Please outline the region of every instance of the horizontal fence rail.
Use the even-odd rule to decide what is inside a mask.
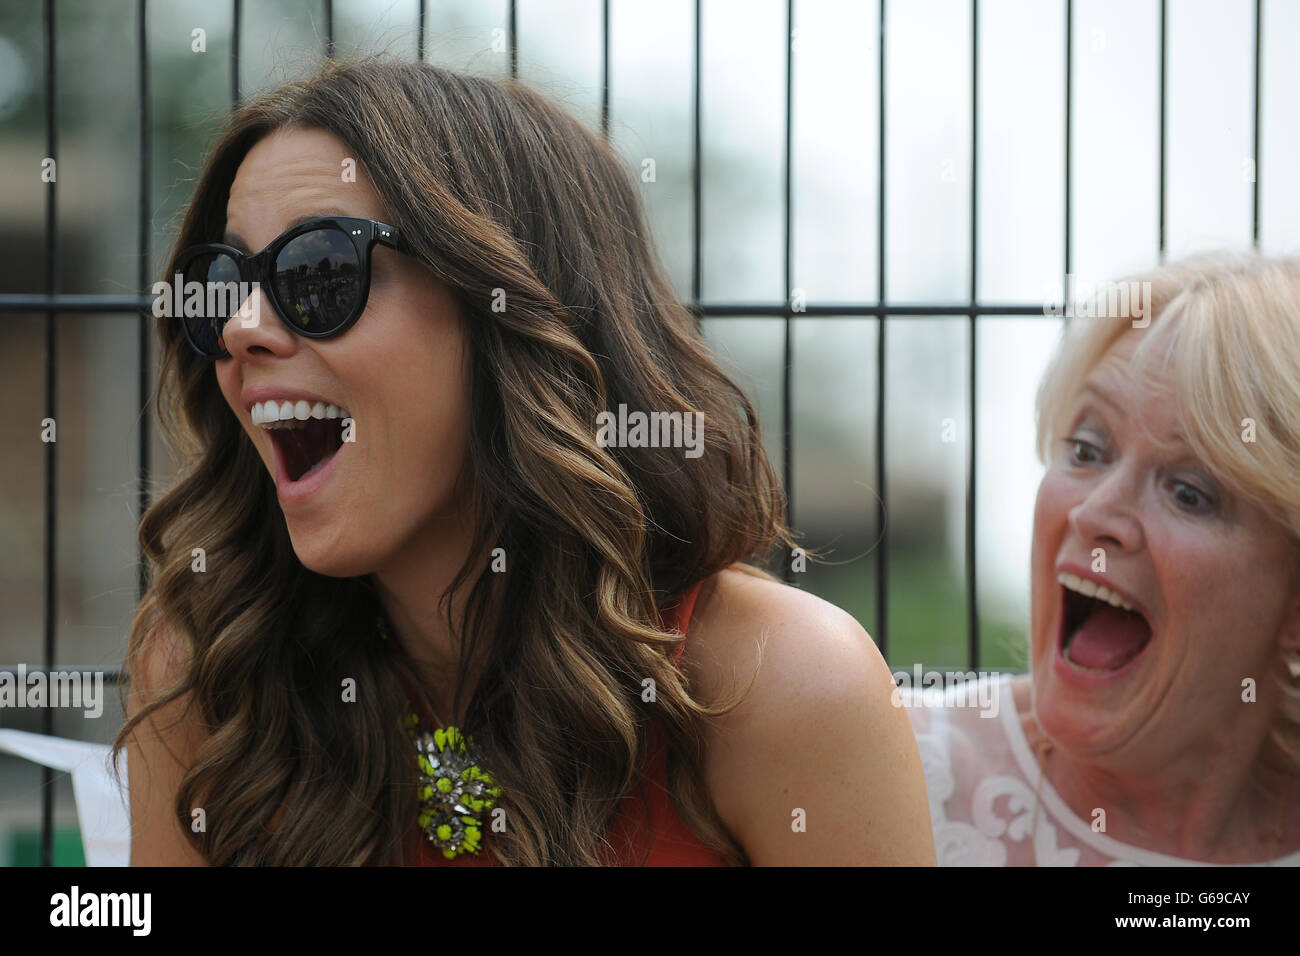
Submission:
[[[942,303],[868,303],[810,304],[796,308],[784,303],[770,302],[748,303],[682,303],[701,318],[795,317],[804,315],[817,318],[897,316],[904,317],[987,315],[1060,317],[1062,306],[1059,302],[1050,305],[1017,303],[994,304]],[[69,313],[133,313],[151,310],[153,300],[150,296],[77,294],[64,295],[0,294],[0,313],[64,312]]]

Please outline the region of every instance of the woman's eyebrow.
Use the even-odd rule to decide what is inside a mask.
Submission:
[[[1117,411],[1121,410],[1115,401],[1110,397],[1096,385],[1091,382],[1087,382],[1082,385],[1080,392],[1081,395],[1085,393],[1090,394],[1113,409]]]
[[[1124,411],[1119,405],[1094,383],[1089,382],[1080,387],[1080,394],[1089,394],[1123,416]],[[1192,453],[1194,458],[1199,462],[1199,458],[1195,456],[1193,448],[1183,431],[1175,429],[1159,440],[1160,444],[1166,447],[1180,446]]]
[[[246,241],[236,233],[227,231],[223,237],[222,243],[235,248],[245,253],[249,251]]]
[[[287,225],[280,235],[307,221],[318,218],[323,218],[335,216],[340,217],[349,217],[351,214],[335,208],[328,208],[323,210],[317,211],[298,217]],[[237,233],[227,230],[224,235],[222,242],[247,254],[251,251],[246,240]]]

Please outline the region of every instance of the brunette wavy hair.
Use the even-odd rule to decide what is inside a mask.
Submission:
[[[469,455],[477,527],[470,558],[442,597],[449,623],[453,594],[467,588],[463,613],[456,614],[459,682],[482,665],[465,720],[502,787],[509,826],[491,837],[492,851],[507,866],[619,863],[607,834],[645,756],[652,714],[666,732],[670,789],[678,809],[704,842],[735,863],[747,862],[702,785],[704,721],[735,706],[748,689],[710,708],[696,700],[669,656],[682,636],[661,626],[660,609],[691,586],[732,565],[766,562],[779,542],[791,547],[781,486],[764,451],[754,407],[716,362],[653,249],[632,174],[605,140],[525,85],[461,74],[426,64],[372,60],[327,64],[314,77],[273,90],[237,109],[205,163],[165,275],[172,276],[178,250],[223,236],[229,187],[248,149],[274,130],[322,128],[347,143],[418,259],[454,290],[465,316],[471,352]],[[129,673],[158,633],[171,633],[187,653],[183,677],[128,720],[114,742],[117,755],[142,719],[185,694],[208,732],[177,792],[174,811],[189,842],[211,864],[401,864],[416,811],[414,755],[402,721],[406,690],[418,678],[404,651],[374,637],[379,606],[369,577],[332,579],[306,569],[295,555],[270,475],[217,386],[213,363],[193,355],[177,322],[160,318],[161,363],[156,402],[161,422],[184,463],[175,484],[148,511],[138,529],[151,580],[133,621],[125,665]],[[703,414],[709,435],[704,455],[690,460],[679,449],[602,447],[596,440],[596,415],[622,403],[636,409]],[[505,547],[511,572],[493,575],[480,560],[493,547]],[[340,679],[357,680],[356,703],[339,706]],[[193,806],[205,807],[207,828],[196,834],[189,824]],[[206,573],[191,572],[192,548],[206,549]],[[656,703],[642,702],[643,679],[655,680]],[[496,289],[505,290],[507,311],[490,308]]]

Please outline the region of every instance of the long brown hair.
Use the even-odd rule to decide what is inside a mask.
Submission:
[[[668,656],[681,637],[660,627],[660,608],[692,585],[739,561],[765,561],[776,541],[791,542],[782,521],[784,495],[762,446],[751,401],[714,361],[652,247],[635,185],[623,162],[602,138],[528,88],[420,64],[373,60],[326,64],[316,76],[269,92],[235,112],[205,165],[174,249],[221,238],[229,188],[246,151],[272,131],[285,128],[327,129],[347,144],[418,259],[457,293],[470,338],[472,419],[469,443],[477,531],[469,559],[442,599],[450,623],[451,594],[469,588],[464,611],[452,626],[460,641],[458,682],[482,665],[465,721],[503,789],[508,825],[489,845],[504,864],[592,864],[612,861],[607,832],[646,752],[651,717],[667,734],[670,789],[680,812],[705,842],[739,864],[745,853],[718,817],[701,776],[704,721],[735,706],[737,697],[710,708],[695,700]],[[407,656],[374,635],[378,603],[368,578],[332,579],[305,569],[294,554],[270,476],[217,386],[212,363],[191,354],[176,321],[159,319],[162,359],[156,408],[186,463],[176,483],[145,515],[139,533],[152,581],[134,619],[128,652],[128,671],[161,621],[176,632],[190,653],[184,680],[124,725],[114,751],[152,710],[189,692],[210,732],[180,786],[174,809],[188,840],[213,864],[398,864],[415,816],[413,753],[401,723],[405,689],[417,678]],[[687,459],[680,449],[603,447],[596,439],[597,414],[618,408],[703,414],[708,436],[703,456]],[[491,575],[479,559],[497,546],[509,556],[509,573]],[[357,701],[340,707],[340,680],[356,679]],[[193,806],[205,808],[206,831],[194,833],[189,824]],[[206,573],[191,572],[192,548],[206,549]],[[656,702],[642,702],[644,679],[654,680]],[[495,290],[505,290],[506,311],[491,309]]]

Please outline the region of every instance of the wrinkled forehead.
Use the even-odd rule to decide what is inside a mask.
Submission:
[[[1157,343],[1143,338],[1146,329],[1134,329],[1120,334],[1084,378],[1075,397],[1075,416],[1085,405],[1095,404],[1126,425],[1142,430],[1148,437],[1161,443],[1185,444],[1181,409],[1174,383]]]

